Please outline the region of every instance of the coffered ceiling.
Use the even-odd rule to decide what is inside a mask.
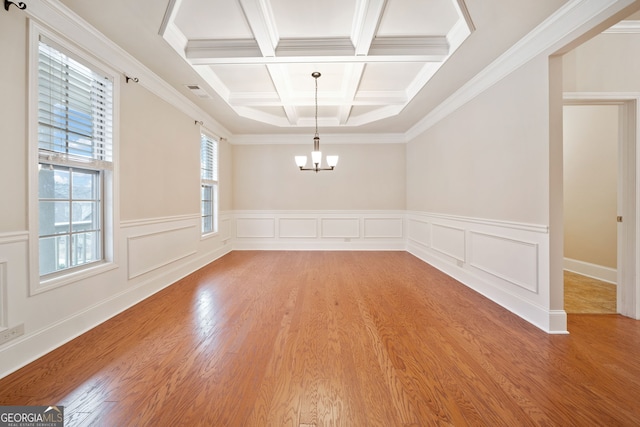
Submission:
[[[207,85],[188,84],[200,97],[209,97],[212,89],[240,116],[279,127],[313,126],[315,113],[314,82],[311,73],[318,70],[322,75],[318,80],[318,121],[321,126],[351,127],[359,126],[399,114],[474,29],[463,0],[328,0],[318,1],[282,0],[178,0],[169,4],[161,34],[205,81]]]
[[[45,0],[60,2],[130,54],[139,62],[217,122],[213,130],[233,141],[298,141],[296,135],[308,135],[314,120],[314,81],[310,73],[319,70],[319,127],[324,142],[335,143],[358,139],[369,141],[374,139],[399,141],[432,111],[519,40],[565,5],[568,0],[188,0]],[[141,86],[151,83],[141,78]]]

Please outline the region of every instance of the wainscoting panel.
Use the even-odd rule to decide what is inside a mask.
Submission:
[[[452,216],[419,212],[408,212],[407,251],[444,272],[547,332],[561,334],[566,332],[566,313],[562,310],[550,310],[550,297],[549,231],[547,226]]]
[[[8,261],[4,259],[0,259],[0,331],[7,327],[7,269]]]
[[[356,238],[360,237],[360,222],[359,218],[321,218],[321,236],[324,238]]]
[[[432,226],[432,248],[437,251],[442,253],[462,262],[465,262],[465,230],[463,229],[434,223]]]
[[[279,218],[279,238],[318,238],[318,222],[316,218]]]
[[[470,231],[470,265],[515,285],[534,293],[538,293],[538,243],[524,242],[500,236]]]
[[[24,321],[23,317],[26,311],[22,301],[29,295],[29,271],[28,254],[29,232],[0,233],[0,330],[7,327],[13,327]],[[0,357],[0,365],[2,365],[2,361]]]
[[[236,221],[236,238],[275,238],[275,218],[238,218]]]
[[[427,247],[431,247],[430,228],[430,223],[419,219],[409,218],[408,221],[408,239],[423,246]]]
[[[406,238],[404,228],[405,216],[404,211],[235,211],[229,213],[235,223],[236,234],[231,237],[234,250],[406,250]]]
[[[231,218],[227,217],[222,218],[221,216],[219,224],[219,230],[221,238],[224,241],[229,240],[231,237],[231,225],[232,223]]]
[[[128,278],[131,279],[169,264],[180,259],[187,257],[196,253],[199,231],[197,225],[187,225],[182,227],[159,231],[128,237],[127,243],[128,247]]]
[[[364,238],[401,238],[404,236],[403,223],[404,223],[403,218],[364,218]]]
[[[223,240],[221,234],[213,235],[202,240],[200,230],[200,214],[196,214],[120,221],[116,231],[116,247],[113,268],[99,274],[87,275],[63,285],[35,294],[29,294],[29,232],[0,233],[0,263],[4,262],[4,283],[7,297],[0,305],[4,304],[5,325],[9,328],[24,325],[24,334],[0,346],[0,376],[4,376],[121,312],[231,251],[232,244]],[[225,221],[230,224],[232,216],[221,215],[221,230]]]

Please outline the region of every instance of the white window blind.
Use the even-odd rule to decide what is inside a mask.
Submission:
[[[217,202],[218,180],[218,141],[207,135],[201,133],[201,205],[202,227],[202,233],[207,234],[217,231],[217,212],[218,206]]]
[[[201,179],[205,180],[214,181],[218,181],[218,145],[216,140],[206,135],[202,134],[201,137]]]
[[[104,193],[105,170],[112,170],[113,86],[113,81],[66,53],[64,49],[40,35],[38,42],[38,106],[37,110],[38,132],[38,184],[39,270],[43,277],[104,260]]]
[[[66,164],[70,162],[93,163],[107,168],[112,160],[112,131],[113,123],[112,114],[113,84],[109,79],[68,56],[64,51],[41,37],[39,44],[38,77],[38,140],[40,156],[52,162]]]

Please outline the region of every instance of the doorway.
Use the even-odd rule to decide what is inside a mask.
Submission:
[[[564,310],[570,314],[617,314],[617,233],[619,164],[620,124],[620,106],[615,104],[580,103],[565,105],[563,109],[564,245]]]
[[[569,111],[568,118],[575,112],[585,128],[594,123],[586,123],[585,120],[595,121],[593,117],[589,120],[585,115],[596,113],[607,117],[608,124],[599,124],[601,130],[591,132],[602,132],[610,138],[615,138],[611,145],[617,149],[615,156],[615,214],[611,209],[611,202],[602,217],[606,221],[615,221],[615,269],[608,268],[592,270],[586,270],[586,276],[603,277],[605,282],[615,278],[616,288],[616,312],[631,317],[638,318],[636,282],[635,274],[637,265],[636,232],[638,219],[636,205],[637,196],[636,173],[636,138],[638,122],[637,111],[638,97],[633,95],[627,96],[616,94],[595,94],[565,93],[565,112]],[[569,151],[581,147],[579,143],[575,146],[575,141],[563,141],[563,150],[569,158],[573,155]],[[591,166],[593,176],[597,178],[602,175],[596,164]],[[597,266],[601,264],[613,265],[610,257],[607,261],[592,263]],[[586,190],[597,190],[598,184],[591,183],[597,187],[590,187]],[[609,227],[608,234],[610,240],[613,227]],[[565,259],[569,253],[577,253],[565,250]],[[598,191],[590,191],[594,197]],[[601,241],[596,241],[591,245],[598,245]],[[594,233],[585,240],[593,239]],[[607,251],[612,252],[610,243]],[[611,181],[608,188],[611,193]],[[572,191],[569,187],[564,192]],[[607,259],[601,255],[600,260]],[[614,161],[610,157],[608,162]],[[612,180],[611,176],[605,179]]]

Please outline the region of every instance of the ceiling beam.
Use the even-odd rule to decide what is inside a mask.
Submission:
[[[408,62],[424,62],[441,61],[449,55],[449,43],[445,36],[397,37],[377,37],[371,42],[368,55],[355,55],[356,51],[349,38],[317,38],[295,39],[281,39],[272,56],[265,56],[259,43],[251,39],[227,39],[193,40],[188,42],[185,50],[186,56],[193,64],[218,63],[285,63],[298,62],[295,58],[314,58],[310,61],[306,60],[300,62],[315,62],[324,58],[346,58],[346,60],[338,61],[329,59],[325,62],[370,62],[372,57],[380,57],[383,62],[395,62],[394,57],[405,63],[409,57],[419,57]]]
[[[299,116],[296,107],[293,102],[293,90],[290,84],[291,80],[288,76],[287,68],[277,64],[267,65],[268,70],[275,88],[280,98],[282,108],[284,109],[289,124],[293,125],[297,123],[299,119]]]
[[[396,62],[405,63],[413,63],[417,62],[421,63],[434,62],[438,63],[442,62],[446,59],[446,55],[439,54],[425,55],[392,55],[354,56],[303,56],[281,57],[272,57],[268,58],[262,57],[213,57],[205,55],[201,56],[194,54],[186,57],[191,65],[242,64],[275,64],[312,63],[316,64],[331,63],[392,63]]]
[[[188,41],[185,50],[185,54],[188,59],[196,58],[200,59],[229,58],[238,58],[263,57],[260,47],[254,39],[227,39],[225,40],[192,40]]]
[[[356,10],[353,21],[351,38],[355,47],[355,55],[360,56],[366,56],[369,52],[370,46],[375,36],[387,2],[386,0],[358,0],[356,6]]]
[[[354,104],[354,100],[364,72],[365,67],[365,63],[359,63],[355,64],[348,64],[345,68],[343,82],[342,93],[344,93],[345,101],[339,108],[338,113],[338,118],[340,125],[345,125],[348,121]]]
[[[397,105],[405,105],[408,99],[405,91],[400,91],[390,92],[387,91],[383,92],[369,92],[354,94],[352,98],[335,95],[336,96],[329,95],[319,96],[318,101],[318,106],[341,106],[347,104],[357,106],[374,106]],[[230,95],[227,99],[230,105],[234,106],[253,107],[267,107],[282,106],[282,102],[277,92],[247,92],[237,93],[237,92]],[[315,101],[312,96],[304,97],[297,96],[289,98],[289,103],[296,107],[307,106],[315,106]]]
[[[355,53],[355,49],[350,38],[302,38],[298,39],[281,39],[276,49],[276,56],[280,57],[289,56],[353,56]]]
[[[275,56],[275,48],[278,42],[279,37],[272,10],[269,1],[259,0],[239,0],[244,14],[254,36],[256,42],[261,52],[262,56],[269,57]]]
[[[369,56],[417,55],[440,55],[447,56],[449,53],[449,44],[446,36],[432,36],[410,37],[376,37],[372,42],[369,51]]]

